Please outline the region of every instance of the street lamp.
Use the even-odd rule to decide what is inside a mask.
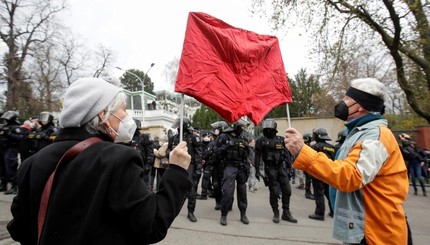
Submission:
[[[145,88],[144,84],[144,80],[142,80],[139,76],[132,72],[128,70],[124,70],[120,67],[115,67],[118,69],[125,72],[130,74],[137,78],[141,83],[142,89],[142,99],[143,103],[142,108],[142,126],[143,124],[144,118],[146,106],[145,99],[145,93],[144,88]],[[147,76],[147,75],[150,70],[155,64],[156,63],[151,63],[150,67],[148,69],[144,75],[144,77]]]

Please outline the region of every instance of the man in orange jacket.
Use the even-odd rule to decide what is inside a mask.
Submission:
[[[337,191],[334,207],[333,237],[344,242],[344,244],[408,244],[407,225],[404,211],[402,206],[406,199],[409,187],[407,172],[401,152],[395,138],[392,133],[387,127],[387,121],[381,117],[384,112],[384,85],[375,79],[371,78],[353,80],[342,101],[335,106],[335,116],[346,122],[348,134],[334,161],[330,159],[323,153],[317,152],[303,143],[303,137],[297,130],[290,128],[286,130],[285,139],[286,146],[295,157],[293,167],[304,171],[334,187]]]

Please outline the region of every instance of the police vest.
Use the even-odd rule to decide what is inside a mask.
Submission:
[[[7,127],[1,127],[0,130],[0,147],[6,147],[7,145],[8,140],[6,135],[8,130],[10,129]]]
[[[191,158],[191,161],[194,161],[195,157],[193,140],[192,141],[193,134],[189,133],[187,133],[183,135],[183,142],[184,140],[187,144],[188,154],[190,154]],[[179,135],[173,135],[171,141],[171,146],[172,144],[171,150],[173,150],[179,143]]]
[[[0,147],[4,148],[12,146],[16,146],[18,143],[18,141],[19,140],[8,137],[8,133],[16,134],[20,134],[21,133],[20,128],[20,126],[16,125],[11,125],[9,126],[5,126],[0,128]]]
[[[278,164],[285,160],[286,155],[286,151],[284,143],[282,138],[278,136],[275,136],[277,137],[271,139],[264,137],[263,138],[261,143],[262,147],[262,158],[265,163],[272,164]]]
[[[247,143],[244,138],[240,136],[238,137],[234,137],[227,134],[228,140],[226,143],[228,146],[226,150],[226,154],[225,159],[226,161],[239,162],[244,162],[247,160],[248,154]]]
[[[335,156],[336,150],[334,146],[328,143],[324,142],[317,142],[311,147],[315,150],[319,152],[324,152],[330,159],[334,160]]]

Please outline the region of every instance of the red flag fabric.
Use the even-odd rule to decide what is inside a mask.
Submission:
[[[234,27],[220,20],[205,13],[197,12],[190,12],[188,19],[182,53],[175,87],[175,91],[191,96],[214,110],[230,123],[235,122],[245,115],[257,125],[272,108],[287,102],[292,102],[292,96],[280,51],[278,39],[274,36],[257,34],[253,32]]]

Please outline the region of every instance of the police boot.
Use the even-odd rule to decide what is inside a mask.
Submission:
[[[189,212],[187,216],[188,219],[192,222],[197,222],[197,220],[193,213],[191,212]]]
[[[241,213],[241,218],[240,219],[243,224],[249,224],[249,221],[245,213]]]
[[[215,210],[220,210],[221,208],[221,204],[217,202],[215,206]]]
[[[309,215],[308,217],[311,219],[317,220],[324,221],[325,219],[324,215],[319,215],[314,213],[314,214]]]
[[[310,192],[306,192],[305,194],[305,198],[312,200],[314,200],[315,199],[313,194],[309,191]]]
[[[222,215],[220,219],[220,224],[224,226],[228,225],[227,224],[227,221],[226,216]]]
[[[289,210],[283,210],[282,219],[289,222],[293,223],[297,223],[297,219],[294,218],[291,214]]]
[[[18,192],[18,190],[17,186],[12,186],[9,190],[5,191],[5,193],[3,194],[7,195],[14,194],[15,196]]]
[[[208,197],[213,198],[215,198],[215,196],[213,192],[214,191],[209,191]]]
[[[280,214],[278,209],[273,209],[273,214],[274,212],[273,218],[273,222],[275,223],[279,223],[280,219]]]
[[[199,195],[201,194],[197,194],[196,197],[196,199],[203,200],[207,200],[207,195],[203,194]]]

